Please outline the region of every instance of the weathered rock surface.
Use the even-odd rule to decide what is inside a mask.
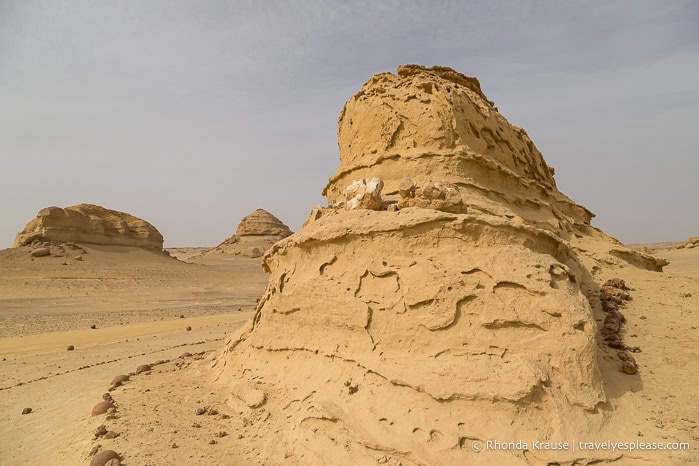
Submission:
[[[563,441],[598,437],[612,414],[597,360],[598,329],[587,292],[602,287],[593,276],[605,264],[639,257],[615,240],[589,225],[592,214],[557,191],[552,171],[524,131],[509,124],[483,94],[477,81],[447,68],[410,65],[372,77],[346,105],[339,119],[340,167],[324,190],[331,206],[344,199],[345,189],[354,180],[383,179],[383,200],[405,203],[398,211],[316,207],[300,231],[275,244],[262,260],[270,279],[253,319],[230,339],[213,364],[217,379],[237,393],[259,390],[267,394],[265,406],[272,416],[258,435],[272,435],[285,454],[273,449],[261,453],[267,463],[281,463],[289,454],[304,464],[371,464],[381,455],[403,465],[500,464],[585,464],[619,457],[608,451],[492,450],[483,455],[469,448],[473,441]],[[627,259],[611,254],[597,255],[581,246],[583,239],[600,251],[621,250]],[[438,199],[462,208],[446,211],[430,203]]]
[[[276,242],[293,234],[288,226],[272,214],[263,209],[258,209],[242,219],[237,229],[236,234],[225,240],[216,247],[202,253],[199,257],[215,257],[222,254],[238,255],[255,258],[260,257]]]
[[[247,236],[254,236],[265,235],[278,236],[282,238],[286,237],[292,234],[291,230],[276,217],[270,213],[263,209],[258,209],[242,219],[238,227],[235,235],[238,237]]]
[[[345,190],[346,208],[350,210],[357,209],[380,210],[382,206],[382,199],[381,192],[383,188],[383,181],[377,178],[370,179],[354,180]]]
[[[16,236],[13,247],[18,247],[30,244],[35,241],[72,242],[77,242],[107,245],[129,246],[161,251],[163,244],[163,238],[159,231],[149,223],[132,215],[89,204],[82,204],[65,208],[51,207],[40,210],[35,218],[28,223],[22,232]]]

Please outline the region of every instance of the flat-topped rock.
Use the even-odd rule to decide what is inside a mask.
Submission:
[[[16,236],[13,247],[25,246],[35,241],[74,242],[108,245],[128,246],[161,251],[163,244],[163,236],[155,227],[146,221],[129,214],[90,204],[81,204],[64,208],[56,207],[47,207],[38,212],[36,218],[27,223],[23,231]]]

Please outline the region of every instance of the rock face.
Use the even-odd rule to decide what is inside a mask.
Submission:
[[[291,230],[276,217],[270,213],[263,209],[258,209],[241,220],[236,232],[236,236],[240,237],[245,236],[259,236],[263,235],[276,236],[283,238],[292,234]]]
[[[16,236],[13,247],[18,247],[30,244],[34,241],[77,242],[107,245],[129,246],[161,251],[163,244],[163,237],[157,229],[146,221],[129,214],[104,208],[96,205],[86,204],[82,204],[65,208],[51,207],[40,210],[35,218],[28,223],[22,232]]]
[[[292,233],[288,226],[276,217],[264,209],[258,209],[241,220],[235,234],[221,243],[216,247],[205,252],[199,257],[214,257],[222,254],[239,255],[256,258],[261,256],[274,244],[278,241],[291,235]]]
[[[346,105],[339,118],[340,168],[323,190],[332,208],[316,208],[299,232],[275,244],[264,256],[263,266],[271,278],[253,319],[230,339],[213,364],[219,380],[268,393],[265,408],[273,414],[260,434],[275,437],[269,444],[285,446],[261,452],[267,463],[284,463],[287,455],[302,464],[370,464],[374,462],[409,465],[586,463],[610,458],[611,452],[562,450],[496,450],[480,453],[471,448],[472,442],[493,439],[503,442],[545,440],[555,442],[595,438],[611,416],[597,361],[598,331],[586,290],[600,288],[593,276],[602,264],[626,259],[614,254],[595,255],[578,245],[584,240],[637,257],[636,253],[589,225],[592,214],[557,190],[552,170],[523,130],[509,124],[482,92],[478,82],[446,67],[399,66],[397,75],[383,73],[372,77]],[[376,177],[383,181],[383,203],[398,203],[388,210],[338,207],[349,185]]]

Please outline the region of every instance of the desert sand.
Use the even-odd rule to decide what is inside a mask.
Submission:
[[[0,354],[3,378],[0,384],[0,464],[107,464],[94,454],[113,450],[125,465],[266,465],[639,464],[697,464],[699,439],[698,348],[699,248],[676,243],[625,245],[591,225],[594,214],[558,190],[553,172],[524,129],[512,126],[483,93],[479,81],[448,68],[408,65],[371,77],[345,105],[339,119],[340,166],[324,188],[328,206],[316,206],[300,231],[277,239],[259,260],[224,251],[180,248],[167,255],[147,247],[83,244],[50,246],[49,256],[33,257],[43,238],[0,252]],[[105,398],[113,400],[114,410],[92,416],[90,411]],[[113,377],[131,373],[130,381],[111,387]],[[150,370],[135,374],[142,364],[151,364]]]

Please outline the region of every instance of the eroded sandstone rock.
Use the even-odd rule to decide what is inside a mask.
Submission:
[[[76,242],[108,245],[129,246],[161,251],[163,244],[163,236],[150,223],[126,213],[120,212],[89,204],[82,204],[65,208],[51,207],[40,210],[35,218],[28,223],[22,232],[16,236],[13,247],[25,246],[35,241],[66,242]]]

